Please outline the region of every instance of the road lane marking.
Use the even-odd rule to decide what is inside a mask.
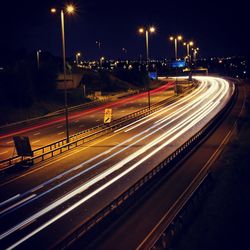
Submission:
[[[64,130],[63,132],[57,133],[57,135],[61,135],[65,133]]]
[[[59,129],[63,127],[63,126],[64,125],[60,125],[56,127]]]
[[[32,134],[35,136],[42,134],[40,132],[36,132],[38,133]]]
[[[33,141],[32,144],[35,144],[41,141],[39,140],[35,140],[37,141]]]
[[[2,155],[8,153],[10,151],[3,151],[5,152],[1,152],[0,155]]]
[[[10,141],[6,142],[6,144],[12,144],[13,142],[14,141]]]

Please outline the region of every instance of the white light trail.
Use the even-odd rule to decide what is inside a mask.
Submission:
[[[107,176],[121,168],[128,163],[164,140],[172,134],[172,137],[141,159],[139,160],[133,165],[91,193],[50,220],[23,238],[18,241],[9,248],[11,249],[17,246],[35,234],[54,222],[80,205],[119,179],[124,176],[145,161],[158,152],[167,145],[176,139],[191,128],[205,117],[220,104],[220,102],[228,92],[229,86],[227,82],[220,79],[215,79],[223,86],[219,92],[216,87],[214,90],[214,96],[191,115],[180,122],[171,129],[149,143],[128,157],[127,157],[102,173],[96,176],[87,182],[56,201],[27,219],[0,235],[0,239],[2,239],[35,220],[76,195],[84,191]],[[127,147],[131,146],[168,125],[173,121],[164,124],[156,129],[156,127],[170,119],[170,115],[141,133],[142,134],[147,133],[147,135]],[[201,104],[202,98],[197,98],[196,103],[195,100],[188,104],[187,103],[186,109],[181,107],[181,111],[186,110],[184,113],[175,114],[175,119],[172,115],[173,120],[176,120],[188,112],[187,109],[192,107],[193,108]],[[207,93],[206,98],[211,97],[212,92],[210,89]],[[119,144],[113,148],[118,148],[121,144]],[[149,134],[149,130],[154,130]],[[117,152],[111,156],[112,157],[117,154]],[[203,99],[206,96],[202,95]],[[130,138],[127,142],[132,140]]]

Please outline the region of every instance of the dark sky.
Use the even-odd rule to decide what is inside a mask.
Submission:
[[[126,47],[128,58],[138,58],[139,54],[144,52],[144,38],[137,33],[138,26],[154,24],[157,28],[157,33],[150,37],[150,52],[151,58],[173,57],[173,44],[168,41],[169,34],[181,34],[187,39],[192,39],[200,47],[202,56],[250,55],[250,30],[249,9],[246,1],[239,0],[235,1],[215,0],[208,1],[177,0],[179,1],[157,0],[145,1],[139,0],[102,0],[79,0],[75,2],[78,8],[77,16],[66,17],[66,41],[67,55],[71,55],[77,51],[81,51],[86,59],[96,58],[99,54],[95,41],[98,40],[102,42],[102,55],[108,58],[117,58],[122,57],[122,47]],[[60,15],[51,15],[49,11],[52,6],[63,6],[65,1],[42,0],[38,1],[28,1],[6,0],[1,7],[0,23],[1,33],[0,44],[1,48],[9,48],[14,49],[25,48],[31,51],[38,49],[47,50],[56,55],[61,55],[60,24]]]

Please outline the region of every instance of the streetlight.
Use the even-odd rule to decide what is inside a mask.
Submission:
[[[175,59],[178,60],[178,41],[180,41],[184,38],[180,35],[176,36],[177,37],[172,36],[170,37],[170,41],[174,41],[175,45]]]
[[[80,64],[79,63],[79,57],[81,57],[81,53],[79,52],[77,52],[75,56],[76,58],[76,65]]]
[[[66,58],[65,39],[65,32],[64,17],[65,13],[69,15],[73,15],[75,12],[75,6],[71,4],[69,4],[64,7],[66,8],[61,9],[60,13],[61,19],[61,26],[62,44],[63,63],[64,79],[64,93],[65,111],[66,130],[66,138],[68,144],[69,142],[69,133],[68,114],[68,104],[66,80]],[[55,8],[51,8],[51,13],[53,13],[53,14],[57,12],[57,9]]]
[[[96,43],[99,49],[101,49],[101,42],[100,41],[96,41]]]
[[[176,36],[175,37],[173,36],[170,37],[170,41],[174,41],[175,47],[175,59],[177,62],[178,58],[178,41],[180,41],[184,38],[180,35]],[[175,84],[175,88],[174,90],[176,94],[178,94],[177,83],[177,66],[176,64],[175,71],[176,77]]]
[[[37,60],[37,66],[39,72],[40,66],[40,56],[41,50],[39,50],[36,52]]]
[[[195,44],[191,41],[189,42],[184,42],[183,45],[186,46],[187,54],[187,59],[189,63],[190,61],[190,46],[193,46]]]
[[[102,66],[103,62],[105,59],[106,58],[102,57],[100,59],[100,67],[102,70]]]
[[[149,37],[149,33],[155,33],[156,29],[155,27],[151,26],[152,27],[144,28],[139,28],[139,33],[141,34],[145,33],[146,43],[146,67],[148,73],[149,61],[149,41],[148,43]],[[148,106],[150,110],[150,87],[148,82]]]
[[[197,59],[197,55],[200,49],[198,48],[192,48],[193,54],[193,59],[195,63]]]

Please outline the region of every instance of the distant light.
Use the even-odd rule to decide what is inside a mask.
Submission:
[[[171,35],[170,40],[173,41],[174,39],[173,35],[172,37]]]
[[[78,56],[81,56],[81,53],[79,52],[78,51],[76,55]]]
[[[194,44],[193,40],[192,42],[191,40],[189,43],[190,46],[193,46]]]
[[[56,8],[51,8],[50,12],[51,10],[51,13],[56,13],[57,9],[56,11]]]
[[[66,12],[69,14],[73,14],[75,11],[75,6],[71,4],[70,4],[66,6]]]
[[[149,31],[152,33],[154,33],[156,31],[155,27],[150,27]]]
[[[246,71],[243,71],[244,74],[246,74]]]
[[[140,28],[139,31],[139,33],[144,33],[144,29],[142,28]]]
[[[183,39],[181,35],[180,34],[177,38],[179,41]]]

